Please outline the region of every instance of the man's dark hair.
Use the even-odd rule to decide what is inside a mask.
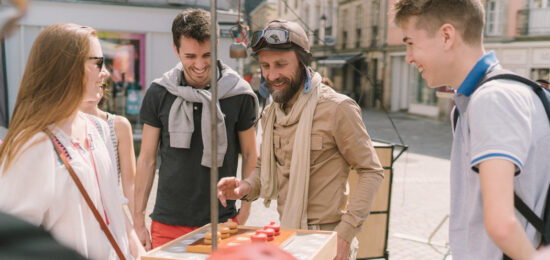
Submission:
[[[209,12],[201,9],[187,9],[177,15],[173,21],[172,27],[172,31],[173,41],[179,51],[181,36],[194,39],[201,43],[202,43],[210,39],[211,16]]]
[[[298,46],[296,45],[295,45],[291,48],[290,49],[295,51],[296,54],[298,59],[303,65],[307,67],[311,65],[312,55],[309,53],[308,53]]]
[[[394,23],[400,27],[403,22],[407,22],[410,17],[417,16],[417,21],[416,25],[410,24],[418,29],[423,29],[427,31],[429,36],[433,36],[443,24],[452,24],[460,34],[464,42],[471,44],[480,44],[483,38],[484,18],[484,10],[480,0],[400,0],[395,3],[394,8],[395,16]]]
[[[549,85],[550,83],[549,81],[542,79],[537,79],[536,81],[537,83],[541,83]]]

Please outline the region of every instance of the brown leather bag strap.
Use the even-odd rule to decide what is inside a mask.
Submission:
[[[55,137],[52,132],[48,129],[44,129],[44,131],[49,137],[53,144],[53,145],[61,160],[62,161],[85,200],[99,224],[103,232],[104,232],[112,246],[115,250],[120,260],[125,260],[125,257],[107,226],[94,205],[84,187],[76,174],[73,169],[68,162],[66,157],[57,145],[56,146]]]

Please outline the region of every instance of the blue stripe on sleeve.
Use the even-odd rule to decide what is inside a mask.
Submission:
[[[492,157],[502,157],[507,158],[511,160],[522,169],[523,167],[522,163],[516,158],[507,154],[499,153],[491,153],[479,157],[473,160],[472,159],[471,165],[474,165],[483,160]]]

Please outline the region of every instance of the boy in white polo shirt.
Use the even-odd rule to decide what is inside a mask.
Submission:
[[[503,259],[503,253],[514,259],[531,259],[540,242],[540,235],[514,208],[514,191],[538,216],[542,215],[550,180],[550,162],[545,151],[550,147],[550,125],[541,101],[528,86],[509,80],[496,80],[480,85],[490,72],[501,69],[493,52],[486,52],[483,45],[484,10],[479,0],[402,0],[395,4],[395,22],[403,32],[403,41],[407,47],[406,61],[416,66],[430,87],[449,86],[457,91],[453,98],[459,115],[455,130],[451,158],[451,199],[450,240],[453,259]]]

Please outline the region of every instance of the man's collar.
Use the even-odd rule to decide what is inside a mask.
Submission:
[[[493,51],[490,51],[481,57],[480,59],[469,73],[462,83],[459,87],[457,91],[459,93],[466,96],[470,96],[476,88],[477,84],[483,77],[491,66],[499,62],[498,61]]]

